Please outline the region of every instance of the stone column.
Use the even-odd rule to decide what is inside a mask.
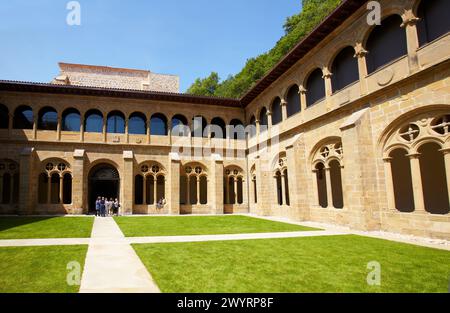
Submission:
[[[81,116],[80,131],[80,142],[84,142],[85,126],[85,122],[84,124],[85,119],[85,115],[84,114]]]
[[[147,127],[146,131],[147,143],[148,144],[152,143],[151,142],[151,128],[150,123],[151,125],[151,121],[149,118],[146,123]]]
[[[357,58],[358,64],[359,77],[360,85],[360,92],[361,96],[366,95],[368,91],[367,88],[367,84],[366,77],[368,76],[366,60],[366,56],[368,52],[363,48],[362,43],[357,43],[355,47],[355,56],[353,57]]]
[[[282,116],[282,121],[283,121],[287,120],[288,116],[287,111],[287,101],[284,99],[281,100]]]
[[[88,205],[84,198],[85,194],[84,190],[85,190],[84,184],[85,176],[84,170],[85,150],[78,149],[74,151],[73,156],[74,160],[72,170],[72,202],[74,209],[80,213],[87,214],[89,210]]]
[[[425,205],[423,193],[422,179],[421,175],[420,162],[419,158],[421,154],[417,153],[408,155],[410,159],[412,179],[413,191],[414,199],[415,211],[419,213],[425,213]]]
[[[155,176],[153,177],[154,185],[153,192],[154,196],[153,199],[153,203],[151,204],[155,205],[156,204],[158,200],[157,199],[157,177]]]
[[[147,202],[147,184],[148,182],[147,183],[148,178],[147,180],[147,175],[144,175],[143,180],[143,203],[144,205],[148,205]]]
[[[196,177],[197,191],[196,189],[197,195],[197,203],[195,204],[200,205],[200,177],[198,176]]]
[[[234,191],[235,189],[234,196],[234,202],[236,206],[238,203],[238,182],[237,178],[234,178]]]
[[[34,114],[33,129],[33,139],[35,140],[37,139],[37,135],[38,121],[38,114],[36,114],[32,113]]]
[[[62,126],[61,128],[62,119],[60,115],[58,115],[57,122],[57,130],[56,141],[60,141],[61,139],[61,130]]]
[[[405,28],[407,40],[408,60],[410,73],[413,73],[419,70],[419,65],[418,61],[417,50],[419,47],[419,43],[417,29],[416,24],[420,19],[413,14],[412,9],[408,9],[410,10],[406,10],[402,16],[403,22],[401,25],[401,27]]]
[[[32,213],[34,204],[33,201],[35,197],[32,195],[37,194],[37,192],[34,187],[36,181],[37,180],[33,179],[34,175],[34,168],[33,164],[34,156],[34,148],[26,148],[22,150],[20,157],[20,177],[19,182],[20,186],[19,199],[19,214],[24,215],[28,215]]]
[[[384,163],[385,175],[387,198],[388,209],[392,210],[396,208],[395,195],[392,172],[392,158],[388,157],[383,159]]]
[[[280,178],[281,176],[281,182],[282,204],[283,206],[287,205],[286,190],[287,192],[286,183],[286,178],[284,172],[282,172]]]
[[[134,155],[132,151],[123,151],[123,165],[121,185],[122,192],[121,199],[123,212],[122,213],[126,215],[131,215],[133,212],[133,206],[134,184],[133,166],[134,160]]]
[[[188,205],[189,205],[193,204],[191,203],[190,194],[190,184],[191,176],[189,175],[187,175],[187,186],[186,191],[187,189],[187,196],[186,194],[187,201],[186,201]]]
[[[300,86],[299,87],[299,94],[300,98],[301,112],[304,112],[307,108],[307,102],[306,93],[307,91],[303,85],[302,85]]]
[[[47,204],[51,204],[51,186],[52,182],[51,175],[48,175],[47,193]]]
[[[129,119],[127,118],[125,118],[125,142],[128,143],[129,143]]]
[[[333,92],[332,83],[332,82],[331,78],[333,74],[331,72],[328,67],[323,67],[322,70],[323,75],[322,77],[324,80],[325,84],[325,88],[326,96],[327,98],[331,96]]]
[[[12,135],[13,123],[13,119],[14,115],[10,113],[8,116],[9,120],[8,121],[8,136],[10,139]]]
[[[63,176],[60,176],[59,194],[59,204],[63,204]]]
[[[169,164],[170,164],[168,181],[166,179],[166,185],[168,197],[168,202],[170,206],[169,208],[170,214],[176,215],[180,215],[180,177],[181,163],[179,155],[176,153],[169,153]]]
[[[105,142],[106,144],[107,140],[107,116],[105,116],[103,120],[103,126],[102,128],[103,142]]]
[[[316,169],[312,171],[312,177],[311,175],[313,186],[312,190],[313,192],[313,205],[319,207],[320,205],[319,198],[319,194],[317,177],[318,169],[317,171]]]
[[[332,191],[331,176],[331,171],[330,167],[326,167],[325,169],[326,177],[327,196],[327,207],[330,208],[334,208],[333,201]]]
[[[450,148],[447,148],[442,150],[443,154],[444,153],[445,166],[447,183],[447,193],[448,191],[449,203],[450,201]],[[449,205],[450,207],[450,202]]]

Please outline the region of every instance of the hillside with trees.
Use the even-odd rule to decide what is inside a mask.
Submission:
[[[213,72],[207,77],[202,79],[198,78],[187,91],[188,94],[207,96],[214,96],[232,98],[240,98],[260,79],[271,69],[301,40],[306,36],[333,10],[340,4],[341,0],[302,0],[302,11],[298,14],[287,18],[283,27],[285,31],[285,35],[281,38],[271,50],[254,58],[248,59],[243,69],[235,75],[231,75],[226,79],[221,81],[217,72]]]

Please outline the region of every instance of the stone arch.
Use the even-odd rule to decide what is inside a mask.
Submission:
[[[243,204],[244,200],[243,190],[244,176],[244,172],[240,166],[234,165],[230,165],[224,168],[224,204],[230,204],[232,205]]]
[[[114,166],[114,162],[109,161],[103,162],[101,160],[97,160],[95,163],[90,166],[87,177],[88,181],[88,195],[89,211],[95,211],[95,202],[98,197],[113,198],[113,199],[117,198],[120,202],[120,185],[121,181],[120,174],[118,167]]]
[[[13,124],[13,128],[16,129],[33,129],[34,119],[34,113],[33,109],[29,106],[25,105],[21,105],[17,107],[16,107],[14,111]]]
[[[322,68],[317,67],[310,71],[306,77],[304,81],[304,85],[306,90],[306,106],[309,107],[319,102],[325,98],[326,94],[325,81],[323,77],[324,73]]]
[[[446,141],[450,139],[450,122],[446,117],[449,112],[448,106],[438,106],[428,106],[413,110],[394,120],[383,132],[380,137],[379,142],[385,162],[385,170],[388,201],[390,208],[394,207],[403,212],[411,212],[416,211],[422,213],[426,211],[432,214],[449,214],[449,207],[450,189],[448,183],[450,179],[449,169],[450,165],[447,159],[448,152],[445,148]],[[412,192],[414,201],[411,203],[411,187],[404,191],[405,187],[400,185],[399,181],[408,177],[411,172]],[[408,195],[408,199],[399,199],[406,194]],[[398,151],[406,151],[401,153]]]
[[[371,28],[365,40],[364,45],[365,49],[369,52],[366,56],[367,68],[368,74],[370,74],[389,63],[407,54],[407,47],[406,30],[401,27],[403,20],[402,16],[397,14],[392,14],[384,17],[381,24]],[[391,49],[385,49],[388,45]]]
[[[333,56],[328,67],[331,71],[332,74],[331,79],[333,93],[343,89],[348,86],[358,81],[359,81],[359,75],[358,62],[355,56],[355,50],[354,46],[346,46],[342,48],[335,54]]]

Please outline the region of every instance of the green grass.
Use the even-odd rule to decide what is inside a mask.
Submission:
[[[5,239],[36,239],[59,238],[89,238],[91,234],[94,218],[90,217],[55,217],[51,218],[41,217],[0,217],[0,240]]]
[[[270,292],[351,292],[397,292],[402,293],[415,292],[448,292],[450,275],[450,252],[370,238],[349,235],[345,236],[317,237],[239,241],[132,245],[163,292],[193,292],[197,293],[224,292],[249,292],[253,293]],[[381,286],[368,286],[367,276],[371,270],[366,268],[370,261],[378,261],[381,265]]]
[[[79,291],[79,286],[69,286],[67,283],[67,276],[69,272],[67,269],[67,263],[74,261],[79,262],[82,271],[88,246],[62,246],[40,247],[12,247],[0,248],[0,293],[75,293]]]
[[[115,220],[127,238],[128,237],[174,236],[193,235],[228,234],[256,233],[275,232],[305,231],[318,230],[316,229],[295,225],[242,216],[186,216],[184,217],[116,217]]]

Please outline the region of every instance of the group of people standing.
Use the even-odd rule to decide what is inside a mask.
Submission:
[[[119,213],[120,204],[117,198],[114,201],[111,197],[109,201],[108,199],[104,197],[98,197],[95,204],[96,212],[96,216],[103,217],[116,215],[117,217]]]

